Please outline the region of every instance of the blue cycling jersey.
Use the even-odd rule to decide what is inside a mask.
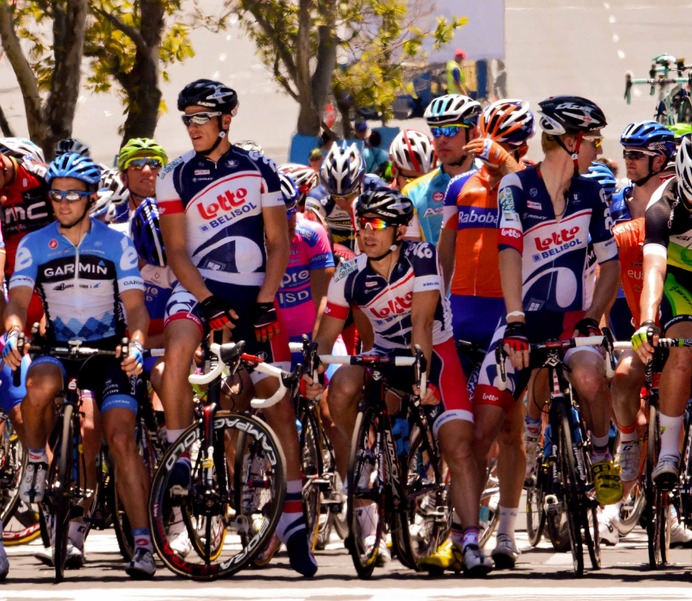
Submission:
[[[57,221],[23,238],[18,248],[14,274],[10,281],[10,290],[22,286],[36,288],[42,300],[47,321],[49,339],[59,342],[75,339],[94,342],[113,337],[121,338],[125,334],[126,324],[119,295],[126,290],[144,290],[143,282],[138,269],[137,254],[129,238],[92,218],[91,227],[77,247],[59,232]]]

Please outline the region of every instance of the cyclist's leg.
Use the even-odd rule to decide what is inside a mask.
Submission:
[[[619,502],[623,494],[623,489],[618,470],[615,466],[609,448],[609,436],[612,407],[610,391],[605,374],[604,360],[600,352],[592,347],[583,347],[583,349],[572,349],[566,353],[565,360],[570,370],[568,376],[577,394],[581,412],[591,437],[591,458],[597,500],[602,506]]]
[[[20,497],[27,503],[41,501],[44,495],[48,460],[46,447],[48,438],[54,422],[54,399],[62,389],[63,373],[60,362],[50,357],[42,357],[33,362],[27,373],[26,385],[27,395],[21,404],[21,410],[28,451],[28,463],[20,487]]]
[[[168,442],[174,442],[177,438],[192,422],[193,416],[192,389],[188,379],[194,354],[204,334],[204,328],[200,319],[194,311],[197,304],[196,299],[181,287],[176,287],[169,300],[164,330],[165,366],[161,379],[160,394],[166,418]]]
[[[621,353],[611,385],[611,392],[613,403],[613,411],[620,434],[620,439],[616,461],[621,469],[621,478],[623,482],[624,494],[628,494],[639,474],[640,460],[640,451],[638,425],[638,416],[640,409],[640,396],[641,388],[644,383],[644,366],[636,353],[628,350]]]
[[[109,361],[104,380],[104,395],[101,404],[103,430],[117,474],[116,481],[119,495],[132,528],[134,543],[134,555],[127,568],[128,574],[134,578],[151,578],[156,570],[153,555],[153,547],[147,512],[147,503],[149,491],[149,480],[142,458],[139,454],[134,434],[137,409],[137,401],[131,393],[130,383],[122,371],[118,362]]]

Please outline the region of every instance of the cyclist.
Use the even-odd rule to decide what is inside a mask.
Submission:
[[[451,474],[451,501],[462,522],[453,526],[452,537],[456,562],[471,576],[487,575],[493,565],[478,546],[478,529],[480,488],[477,468],[471,454],[473,431],[473,410],[470,404],[463,374],[455,350],[447,302],[442,291],[439,268],[434,247],[430,243],[402,241],[413,211],[412,202],[398,191],[383,187],[363,194],[357,204],[358,234],[363,253],[340,266],[329,287],[327,304],[315,340],[321,353],[329,352],[343,327],[351,305],[360,308],[357,314],[368,319],[376,336],[372,352],[399,351],[407,355],[416,343],[422,347],[429,367],[430,384],[423,403],[430,404],[430,421]],[[363,367],[342,365],[335,373],[330,383],[328,401],[335,424],[347,440],[351,440],[363,378]],[[359,519],[375,521],[374,506],[360,509]],[[320,384],[312,383],[307,394],[314,395],[321,391]],[[407,378],[404,374],[396,374],[398,383]],[[387,558],[386,548],[381,550],[382,557]]]
[[[403,192],[412,200],[414,207],[414,216],[407,232],[406,239],[427,241],[434,245],[438,242],[443,219],[444,195],[451,178],[466,172],[474,167],[474,158],[472,154],[464,150],[465,146],[478,135],[477,124],[482,108],[479,103],[466,96],[459,94],[448,94],[434,99],[426,108],[424,116],[433,136],[433,144],[440,164],[426,175],[411,182],[403,188]]]
[[[692,338],[692,304],[689,297],[692,286],[692,260],[689,255],[689,242],[692,235],[692,139],[687,137],[682,140],[676,156],[676,177],[662,184],[652,196],[645,214],[645,237],[643,251],[643,287],[641,295],[640,326],[632,337],[633,346],[643,364],[652,358],[657,339],[662,331],[666,336]],[[658,463],[653,471],[653,480],[663,489],[671,488],[678,479],[680,453],[678,444],[686,404],[689,398],[692,369],[692,348],[671,348],[662,372],[659,386],[660,400],[661,445]],[[660,325],[656,325],[660,315]]]
[[[438,244],[446,290],[451,279],[450,301],[454,337],[472,342],[481,350],[488,348],[497,324],[502,316],[504,309],[498,262],[497,195],[502,176],[522,169],[521,158],[528,150],[527,142],[534,132],[534,118],[527,102],[519,100],[499,100],[485,109],[479,120],[480,137],[469,143],[463,150],[483,160],[483,167],[453,178],[447,190],[444,202],[445,220]],[[499,443],[498,474],[500,485],[499,523],[496,548],[491,555],[497,568],[513,568],[519,554],[514,538],[514,527],[524,480],[525,454],[522,435],[524,422],[521,404],[514,404],[508,412],[497,406],[484,404],[479,398],[479,404],[474,407],[474,451],[480,472],[484,474],[491,445],[497,437]],[[462,360],[467,379],[476,367]]]
[[[599,153],[606,120],[600,108],[590,100],[575,96],[549,97],[539,104],[544,160],[536,166],[505,176],[499,188],[499,263],[506,314],[496,331],[482,367],[473,400],[479,404],[490,404],[509,410],[522,393],[531,374],[528,350],[530,340],[540,341],[558,337],[594,335],[599,334],[598,322],[615,292],[618,274],[617,250],[610,230],[610,217],[605,194],[596,182],[580,177]],[[602,354],[591,346],[568,350],[565,360],[570,370],[570,379],[579,397],[591,435],[593,472],[596,498],[600,504],[616,503],[622,497],[622,485],[608,448],[611,403]],[[501,343],[510,357],[507,373],[508,390],[500,391],[495,384],[498,377],[494,351]],[[591,295],[588,274],[589,235],[600,267],[600,275]],[[527,435],[539,439],[541,422],[527,417]],[[529,399],[530,408],[540,399]],[[536,451],[527,445],[527,454]],[[587,296],[594,297],[587,305]]]
[[[320,185],[310,191],[306,200],[305,209],[306,214],[314,213],[318,221],[325,224],[333,243],[345,246],[352,251],[356,251],[356,240],[353,213],[353,206],[358,196],[364,191],[385,185],[385,181],[373,174],[366,174],[364,159],[354,142],[348,146],[341,144],[333,144],[322,163],[320,171]]]
[[[321,225],[305,218],[297,210],[298,189],[295,183],[288,175],[280,173],[281,189],[285,201],[288,218],[289,237],[291,246],[288,266],[277,295],[277,308],[279,319],[291,342],[301,342],[303,334],[312,338],[313,332],[318,330],[320,309],[325,300],[328,286],[334,272],[334,261],[327,233]],[[294,364],[301,361],[302,353],[298,351],[292,355]]]
[[[296,205],[300,213],[304,212],[307,194],[319,184],[319,176],[318,171],[310,167],[296,163],[286,163],[278,167],[279,171],[289,176],[295,183],[298,189],[299,194]]]
[[[100,409],[103,430],[119,475],[119,492],[134,533],[135,554],[125,570],[132,578],[151,578],[156,571],[146,509],[148,483],[134,437],[136,402],[131,393],[130,378],[141,372],[143,345],[149,317],[144,306],[143,287],[131,241],[88,216],[89,206],[95,200],[100,168],[88,157],[70,153],[59,156],[51,164],[45,177],[57,221],[25,237],[18,248],[17,268],[10,281],[9,299],[4,318],[7,339],[2,358],[15,370],[23,359],[17,341],[26,324],[27,309],[35,286],[40,293],[47,318],[46,335],[49,344],[64,344],[76,338],[98,348],[111,349],[118,345],[127,327],[130,339],[129,355],[122,360],[100,357],[87,360],[93,368],[80,373],[79,389],[91,391]],[[74,363],[43,356],[35,359],[28,371],[25,398],[22,405],[29,459],[19,489],[20,498],[28,503],[41,501],[44,495],[48,462],[46,447],[54,418],[53,405],[64,384],[65,376],[80,367]]]
[[[429,136],[419,131],[411,129],[403,129],[393,140],[389,149],[389,157],[392,164],[391,171],[393,178],[390,188],[401,190],[411,181],[429,173],[436,166],[437,160],[433,141]]]
[[[238,109],[237,92],[219,82],[202,79],[188,84],[178,95],[178,105],[193,148],[164,168],[157,182],[157,198],[161,216],[161,225],[168,262],[178,281],[168,304],[164,331],[166,368],[163,375],[162,398],[166,416],[168,440],[172,442],[193,422],[192,393],[188,378],[192,358],[205,333],[211,330],[228,330],[235,340],[245,340],[249,353],[264,353],[268,360],[290,368],[290,357],[286,334],[280,330],[274,300],[287,266],[290,249],[285,206],[281,192],[278,172],[273,161],[256,152],[242,150],[230,144],[228,131]],[[302,486],[297,433],[290,399],[287,394],[277,405],[265,411],[266,417],[279,438],[285,454],[287,467],[287,497],[276,533],[288,549],[291,567],[305,576],[313,576],[317,568],[309,543],[301,503]],[[257,396],[268,398],[277,388],[275,381],[254,372],[252,376]]]

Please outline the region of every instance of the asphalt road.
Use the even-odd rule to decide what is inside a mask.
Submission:
[[[64,582],[57,585],[52,583],[53,572],[35,559],[32,555],[41,548],[39,543],[8,548],[11,564],[10,576],[0,587],[0,599],[14,600],[39,599],[43,601],[61,600],[106,601],[118,599],[167,600],[202,599],[206,601],[233,599],[238,601],[327,600],[366,601],[378,599],[405,601],[409,599],[442,601],[460,597],[466,600],[487,599],[519,600],[626,599],[630,601],[646,600],[689,599],[692,562],[692,550],[679,549],[671,551],[671,563],[666,569],[652,570],[648,568],[645,532],[638,528],[616,546],[602,549],[602,570],[588,571],[581,580],[574,577],[570,553],[554,553],[549,543],[541,542],[537,548],[530,548],[521,523],[517,538],[522,554],[514,571],[492,572],[486,579],[474,580],[449,572],[442,577],[432,578],[404,568],[394,559],[387,567],[377,569],[369,581],[358,579],[342,542],[335,537],[326,550],[318,553],[319,571],[313,579],[303,579],[290,570],[285,551],[280,552],[266,569],[241,571],[230,579],[207,583],[192,582],[175,576],[160,564],[155,580],[148,582],[133,582],[125,574],[112,531],[92,532],[87,542],[87,564],[80,571],[68,571]]]

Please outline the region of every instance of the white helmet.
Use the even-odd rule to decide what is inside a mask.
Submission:
[[[680,201],[686,207],[688,211],[692,212],[692,138],[685,136],[682,141],[677,151],[675,162],[675,167]]]
[[[45,163],[45,159],[43,151],[40,147],[29,139],[17,137],[4,137],[0,139],[0,152],[8,156],[18,159],[28,158],[39,163]]]
[[[357,145],[354,143],[346,147],[334,144],[325,158],[320,170],[321,183],[331,195],[345,196],[359,192],[365,175],[365,165]]]
[[[390,146],[389,151],[389,155],[391,160],[399,169],[412,172],[418,175],[424,175],[430,172],[435,166],[437,159],[433,143],[429,136],[419,131],[410,129],[404,129],[395,137]]]
[[[429,126],[436,126],[448,124],[463,124],[471,127],[475,126],[482,111],[482,107],[480,103],[467,96],[459,94],[447,94],[434,99],[427,107],[424,114],[424,118]]]

